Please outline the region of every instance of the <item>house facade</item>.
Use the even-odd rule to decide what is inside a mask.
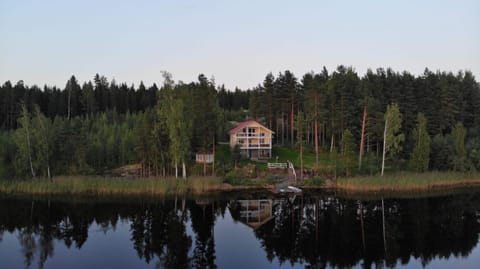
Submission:
[[[250,120],[238,124],[236,127],[229,131],[230,139],[230,147],[233,148],[237,145],[239,145],[241,155],[246,158],[257,159],[266,159],[271,158],[272,154],[272,143],[273,131],[267,128],[256,121]]]
[[[230,201],[229,205],[231,212],[233,218],[253,229],[257,229],[274,218],[273,210],[275,203],[273,200],[267,199],[262,199],[260,200],[242,200]]]

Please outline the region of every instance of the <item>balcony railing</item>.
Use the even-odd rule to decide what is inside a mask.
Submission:
[[[237,133],[236,136],[237,138],[241,138],[250,137],[248,138],[255,137],[253,138],[265,137],[260,135],[259,135],[256,133]]]
[[[239,144],[241,149],[250,148],[250,149],[253,148],[267,148],[267,149],[271,148],[271,145],[267,143],[263,143],[259,144],[250,143],[246,144],[247,143],[241,144],[241,143]]]

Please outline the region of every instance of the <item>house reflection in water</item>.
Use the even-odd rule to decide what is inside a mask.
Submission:
[[[269,199],[259,199],[257,200],[239,200],[231,201],[229,207],[232,216],[235,220],[240,222],[246,225],[255,230],[263,225],[273,219],[273,209],[276,204],[273,200]]]

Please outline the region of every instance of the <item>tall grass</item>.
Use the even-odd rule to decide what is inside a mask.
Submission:
[[[433,172],[423,173],[401,172],[402,173],[388,174],[383,177],[379,175],[375,176],[367,176],[337,179],[336,183],[334,187],[338,190],[366,192],[395,191],[423,191],[435,189],[459,188],[471,186],[480,186],[480,173],[468,173],[446,172]]]
[[[158,195],[193,193],[197,194],[211,191],[222,190],[222,180],[219,178],[190,178],[186,180],[170,178],[123,179],[119,178],[83,177],[73,176],[71,177],[56,177],[51,180],[45,179],[16,180],[6,181],[0,181],[0,192],[4,193],[27,194],[77,194],[100,195],[130,194],[139,195],[143,194]]]

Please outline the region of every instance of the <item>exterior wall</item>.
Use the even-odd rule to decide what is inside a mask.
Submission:
[[[257,123],[253,122],[253,123],[236,132],[237,133],[230,134],[230,147],[233,148],[236,144],[240,145],[240,151],[243,157],[250,158],[271,158],[272,138],[273,132],[268,129]]]
[[[204,153],[206,154],[198,153],[196,155],[196,162],[199,163],[213,163],[214,155],[212,154]]]

